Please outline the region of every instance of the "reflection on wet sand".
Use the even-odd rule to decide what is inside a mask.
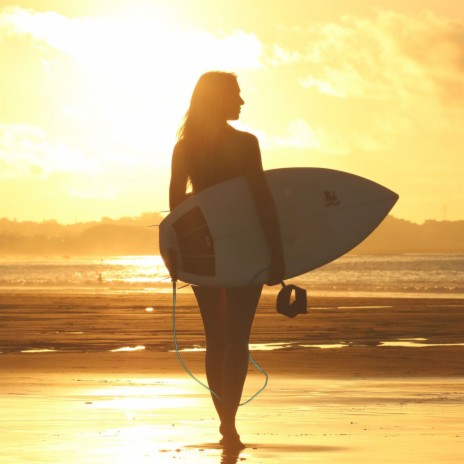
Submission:
[[[272,351],[286,349],[304,349],[308,348],[329,349],[337,349],[353,347],[365,347],[369,346],[388,347],[419,348],[457,346],[464,346],[464,343],[431,343],[425,338],[412,338],[410,339],[402,339],[365,343],[358,342],[354,343],[347,342],[314,344],[306,344],[286,342],[282,343],[255,343],[249,345],[250,351]],[[113,349],[108,351],[115,353],[120,352],[133,352],[146,350],[145,345],[137,345],[135,346],[127,346]],[[56,352],[60,350],[50,348],[31,348],[19,351],[26,354]],[[206,348],[201,345],[193,345],[195,346],[179,349],[180,352],[188,353],[205,352]],[[170,352],[175,352],[175,350],[167,350]]]
[[[438,347],[459,346],[464,346],[464,343],[422,343],[419,341],[423,341],[427,342],[427,339],[401,339],[397,341],[392,341],[380,342],[380,346],[389,347],[395,347],[416,348]]]
[[[97,464],[142,464],[182,462],[193,464],[233,464],[243,461],[249,463],[285,464],[351,462],[361,464],[402,462],[428,464],[440,462],[459,463],[464,451],[463,440],[464,394],[463,383],[458,379],[370,379],[322,380],[285,377],[274,378],[272,386],[258,401],[239,410],[241,435],[247,446],[243,451],[226,450],[212,440],[219,439],[217,421],[211,411],[208,395],[187,380],[173,377],[162,377],[85,374],[50,374],[38,372],[20,377],[16,374],[4,373],[0,387],[0,433],[2,437],[0,462],[44,462],[60,464],[66,462]],[[259,378],[252,376],[249,389],[258,386]]]
[[[399,339],[391,341],[383,341],[366,343],[358,342],[354,343],[348,342],[315,344],[306,344],[286,342],[280,343],[255,343],[249,345],[250,351],[272,351],[286,349],[317,348],[322,349],[336,349],[354,347],[365,347],[369,346],[388,347],[420,348],[433,347],[464,346],[464,343],[431,343],[425,338],[413,338],[409,339]],[[205,347],[200,345],[196,345],[189,348],[184,348],[178,351],[185,352],[202,352],[207,351]],[[118,350],[112,350],[115,351],[123,351],[123,349]],[[170,352],[174,352],[176,350],[170,350]]]

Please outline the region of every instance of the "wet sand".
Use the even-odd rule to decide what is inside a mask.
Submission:
[[[29,292],[3,292],[0,296],[0,428],[0,463],[46,462],[53,463],[165,463],[170,462],[211,463],[229,462],[272,463],[314,462],[321,463],[459,463],[464,457],[464,300],[454,299],[310,297],[310,313],[290,320],[274,312],[274,294],[263,296],[252,337],[259,349],[274,343],[285,343],[279,350],[253,350],[254,357],[270,375],[269,385],[262,395],[239,410],[239,426],[243,441],[249,446],[238,455],[225,455],[218,445],[217,423],[206,391],[191,380],[182,370],[173,351],[170,299],[168,294],[52,294]],[[201,322],[188,289],[179,296],[178,325],[181,350],[203,347]],[[202,350],[182,353],[193,372],[204,380]],[[264,378],[251,367],[244,394],[251,395],[261,386]],[[139,347],[134,351],[112,351]]]

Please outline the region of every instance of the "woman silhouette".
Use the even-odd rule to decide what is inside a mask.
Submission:
[[[215,71],[203,74],[194,89],[184,122],[178,133],[178,141],[173,150],[170,189],[170,205],[171,211],[191,194],[197,193],[215,184],[237,176],[245,176],[248,180],[271,253],[268,284],[273,285],[281,282],[284,272],[284,264],[280,232],[275,207],[263,171],[260,150],[257,138],[252,134],[234,129],[226,121],[238,119],[244,101],[240,95],[240,89],[235,74]],[[250,283],[250,287],[216,288],[194,286],[193,290],[197,300],[204,326],[206,339],[206,374],[209,387],[217,394],[218,398],[213,394],[212,398],[220,420],[221,445],[231,448],[244,448],[234,424],[248,368],[248,342],[255,313],[263,286]]]

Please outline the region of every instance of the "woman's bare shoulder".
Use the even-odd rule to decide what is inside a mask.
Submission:
[[[181,152],[185,151],[185,143],[184,139],[181,139],[177,141],[174,146],[174,152]]]
[[[237,142],[245,144],[246,143],[255,145],[259,142],[258,141],[257,137],[253,134],[249,132],[239,130],[231,126],[227,126],[229,127],[229,133]]]
[[[178,141],[177,141],[175,145],[174,145],[172,157],[173,157],[173,161],[180,161],[185,159],[186,154],[186,150],[187,148],[184,140],[182,139]]]

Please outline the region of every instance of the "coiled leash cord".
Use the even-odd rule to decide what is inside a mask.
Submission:
[[[201,381],[189,370],[184,361],[180,353],[177,339],[176,320],[177,298],[177,285],[176,280],[173,279],[172,284],[173,299],[172,314],[172,318],[173,334],[176,353],[182,367],[188,373],[191,378],[202,386],[206,389],[220,401],[222,401],[219,395],[212,389],[206,384]],[[257,369],[259,371],[265,376],[264,384],[258,391],[245,401],[239,404],[241,406],[245,405],[250,402],[260,394],[264,391],[268,383],[268,379],[269,377],[267,373],[253,358],[250,353],[248,355],[249,359]]]

